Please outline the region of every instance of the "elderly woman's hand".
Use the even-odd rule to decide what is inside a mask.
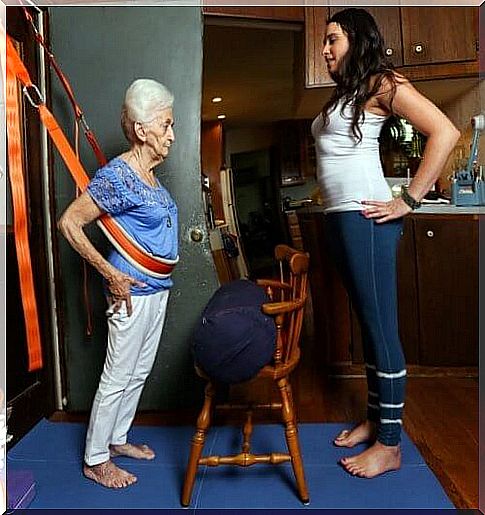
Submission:
[[[401,218],[413,210],[399,197],[387,202],[368,200],[361,201],[366,207],[361,213],[367,218],[371,218],[375,219],[376,223],[384,223],[394,219]]]
[[[135,279],[126,274],[116,271],[118,272],[112,274],[107,280],[109,292],[108,299],[110,305],[108,310],[112,313],[118,312],[124,302],[126,302],[126,307],[128,316],[131,316],[132,312],[132,307],[130,290],[131,286],[146,287],[146,284]]]

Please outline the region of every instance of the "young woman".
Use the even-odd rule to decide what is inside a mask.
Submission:
[[[419,207],[420,202],[437,179],[459,136],[459,132],[445,115],[431,102],[417,91],[406,78],[395,72],[385,56],[383,39],[372,16],[365,9],[349,8],[334,14],[328,22],[323,56],[336,86],[332,96],[312,124],[312,131],[316,142],[319,182],[323,197],[326,222],[327,244],[334,257],[361,323],[368,388],[367,419],[350,431],[343,431],[334,441],[336,446],[351,447],[363,442],[370,442],[371,446],[362,453],[341,459],[341,464],[350,474],[369,478],[400,467],[401,457],[399,446],[404,402],[406,374],[405,361],[398,333],[396,273],[396,252],[402,229],[402,217]],[[385,121],[393,122],[392,115],[402,116],[428,138],[421,163],[411,183],[399,198],[394,199],[384,177],[379,155],[379,136]]]

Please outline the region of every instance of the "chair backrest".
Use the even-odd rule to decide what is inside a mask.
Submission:
[[[299,343],[308,288],[308,278],[309,254],[295,249],[281,243],[275,247],[275,258],[279,265],[280,281],[286,287],[280,288],[272,287],[272,302],[291,302],[296,304],[296,308],[289,311],[280,316],[276,316],[275,320],[277,327],[277,341],[274,359],[275,364],[287,364],[299,356]]]

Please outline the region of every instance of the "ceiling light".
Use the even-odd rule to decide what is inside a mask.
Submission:
[[[222,119],[221,120],[226,118],[226,115],[225,114],[221,114],[217,116],[218,119]]]
[[[213,97],[211,101],[214,103],[218,103],[222,101],[222,98],[220,97]]]

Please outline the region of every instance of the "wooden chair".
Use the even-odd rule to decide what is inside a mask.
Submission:
[[[243,428],[243,440],[241,453],[229,456],[201,456],[207,433],[211,423],[212,412],[217,385],[201,370],[196,366],[197,373],[208,381],[205,390],[205,400],[197,421],[196,432],[192,439],[181,499],[181,504],[185,507],[189,506],[198,466],[237,465],[243,467],[261,463],[268,464],[278,464],[291,461],[299,496],[304,505],[309,503],[309,495],[305,479],[289,376],[298,364],[300,356],[299,342],[305,302],[307,295],[307,274],[309,262],[309,255],[284,245],[278,245],[275,249],[275,256],[280,268],[280,280],[270,279],[261,279],[256,282],[267,290],[271,302],[263,304],[262,309],[265,314],[274,317],[276,328],[276,346],[272,363],[262,368],[256,377],[270,379],[276,383],[282,402],[244,406],[238,405],[218,405],[214,408],[228,408],[247,409],[247,419]],[[284,424],[286,440],[289,453],[277,452],[256,455],[251,453],[252,415],[252,408],[280,409]]]

